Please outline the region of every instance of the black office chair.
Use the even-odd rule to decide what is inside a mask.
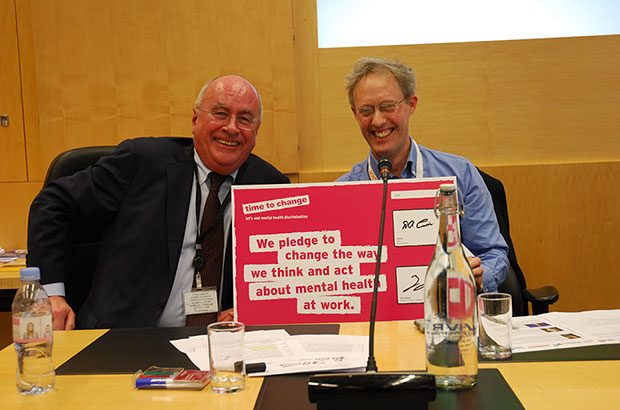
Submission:
[[[57,155],[50,164],[43,184],[44,188],[50,182],[61,177],[72,175],[77,172],[85,169],[89,166],[93,164],[103,156],[108,155],[116,146],[87,146],[68,150]]]
[[[509,268],[506,279],[499,287],[500,292],[508,293],[512,295],[513,310],[513,316],[525,316],[529,314],[529,302],[532,306],[532,314],[538,314],[547,313],[549,310],[549,306],[559,300],[559,292],[554,286],[548,286],[532,289],[527,289],[525,277],[517,261],[515,250],[510,235],[509,222],[505,189],[501,181],[493,177],[478,169],[478,170],[491,194],[496,215],[501,233],[509,247],[508,255],[509,263]]]
[[[76,314],[86,299],[90,290],[97,261],[103,223],[98,226],[84,226],[76,223],[71,225],[69,237],[70,246],[67,277],[65,284],[66,300]],[[109,154],[115,147],[111,146],[91,146],[72,149],[59,154],[51,163],[48,169],[43,185],[45,187],[51,182],[59,178],[71,175],[88,167],[104,156]]]

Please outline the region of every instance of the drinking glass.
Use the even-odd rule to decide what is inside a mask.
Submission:
[[[512,329],[512,303],[510,294],[502,293],[485,293],[478,295],[479,335],[479,352],[482,357],[493,360],[500,360],[510,358],[512,354],[512,341],[511,337]]]
[[[210,366],[211,376],[211,387],[213,391],[220,393],[228,393],[238,391],[244,387],[246,376],[244,358],[244,336],[245,328],[244,324],[237,322],[217,322],[207,326],[209,349]]]

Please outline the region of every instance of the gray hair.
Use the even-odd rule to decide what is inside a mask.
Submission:
[[[390,73],[396,79],[405,98],[408,99],[415,94],[416,86],[416,82],[414,70],[410,67],[400,62],[378,58],[360,58],[354,65],[352,70],[345,78],[345,88],[348,94],[349,102],[353,108],[354,102],[353,93],[355,88],[360,80],[371,73],[384,72]]]
[[[215,81],[225,76],[219,76],[212,79],[205,83],[199,92],[195,100],[194,104],[194,108],[200,109],[206,92],[210,85]],[[259,121],[262,122],[263,118],[263,114],[262,99],[261,95],[257,89],[245,77],[234,75],[237,77],[244,79],[250,86],[255,92],[258,98],[259,104]]]

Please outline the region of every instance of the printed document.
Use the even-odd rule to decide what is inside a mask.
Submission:
[[[554,312],[533,316],[513,317],[512,346],[513,353],[517,353],[567,348],[585,346],[620,343],[620,309],[618,310],[601,310],[570,313],[566,312]]]
[[[302,335],[290,336],[284,329],[245,332],[245,364],[260,363],[265,363],[266,371],[258,373],[250,373],[249,376],[262,376],[282,374],[344,370],[349,371],[364,371],[368,355],[368,336],[324,335]],[[209,370],[209,351],[207,334],[170,341],[177,349],[186,354],[191,361],[201,370]]]

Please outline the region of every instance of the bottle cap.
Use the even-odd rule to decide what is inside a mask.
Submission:
[[[24,268],[20,268],[20,280],[25,281],[30,281],[39,280],[40,278],[40,269],[37,267],[28,267]]]
[[[456,185],[454,184],[448,183],[450,184],[441,184],[440,187],[440,191],[443,193],[451,193],[455,191],[456,191]]]

